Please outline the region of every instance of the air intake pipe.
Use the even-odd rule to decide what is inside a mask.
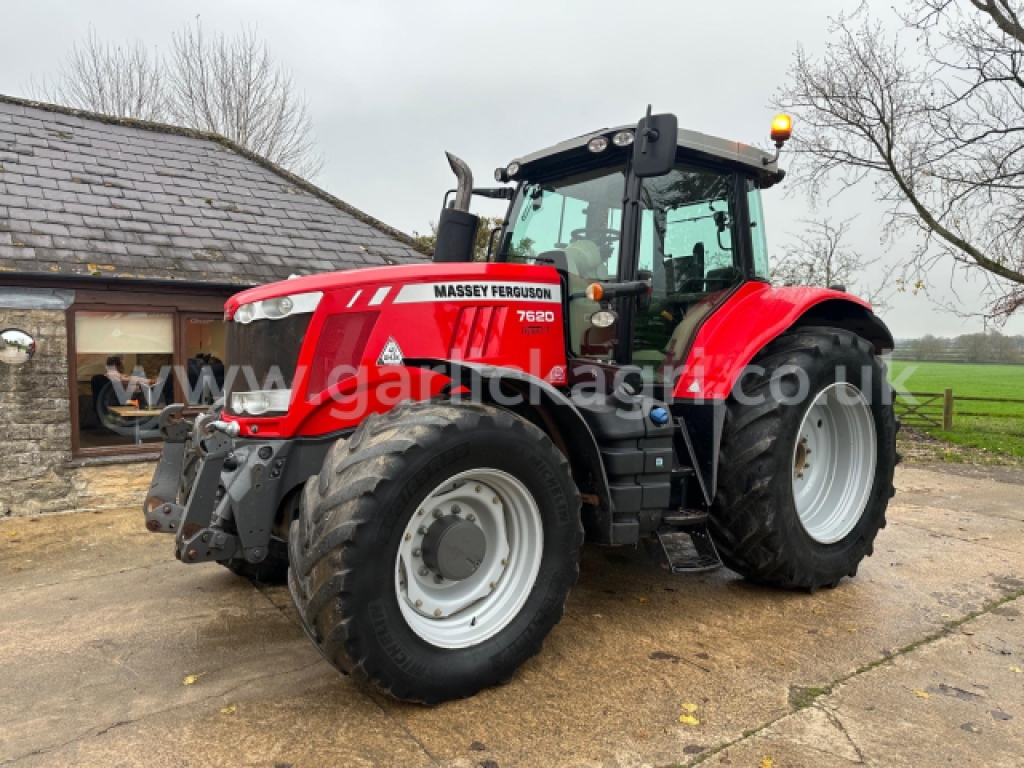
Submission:
[[[444,208],[440,214],[433,258],[434,262],[469,262],[473,261],[479,218],[469,213],[469,208],[473,186],[472,172],[466,163],[450,153],[446,153],[447,159],[457,178],[457,189],[452,207]]]

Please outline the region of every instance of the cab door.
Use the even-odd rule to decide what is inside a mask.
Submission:
[[[692,339],[702,322],[734,288],[743,282],[747,273],[747,239],[742,236],[744,227],[749,228],[741,186],[742,180],[731,170],[680,162],[668,175],[643,180],[640,194],[636,278],[651,280],[651,295],[630,303],[632,336],[625,361],[641,369],[645,382],[658,386],[671,383],[685,359]]]

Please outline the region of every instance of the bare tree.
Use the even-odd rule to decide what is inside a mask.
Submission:
[[[834,224],[830,218],[800,220],[805,229],[793,237],[791,245],[780,249],[781,258],[776,258],[772,268],[772,281],[777,284],[822,287],[840,286],[860,295],[878,308],[884,306],[886,297],[884,285],[869,289],[864,282],[863,273],[880,259],[869,259],[859,252],[849,247],[846,242],[853,219],[847,219]]]
[[[52,79],[30,80],[29,91],[33,99],[61,104],[75,108],[126,118],[153,121],[164,121],[169,113],[165,94],[162,62],[157,54],[151,54],[138,40],[122,46],[101,41],[91,27],[87,37],[83,44],[75,44]]]
[[[306,178],[315,176],[322,166],[322,157],[316,152],[307,100],[296,91],[291,74],[274,61],[266,44],[258,39],[253,28],[245,29],[232,40],[220,35],[206,36],[198,19],[193,27],[187,27],[173,37],[169,76],[171,112],[175,120],[184,125],[220,134],[265,157],[286,169]]]
[[[303,178],[313,178],[324,163],[316,148],[306,97],[297,91],[290,72],[275,62],[266,44],[258,39],[254,28],[243,29],[235,38],[205,34],[198,18],[193,26],[187,26],[173,36],[170,57],[166,60],[136,42],[122,47],[100,41],[92,29],[83,45],[74,47],[52,80],[30,81],[29,89],[34,98],[119,117],[172,122],[189,128],[220,134]]]
[[[982,275],[986,279],[987,317],[1002,322],[1024,305],[1024,51],[1023,0],[907,0],[901,31],[892,36],[868,14],[866,4],[853,14],[835,19],[825,53],[816,58],[799,48],[791,69],[789,83],[777,97],[778,106],[793,112],[799,121],[793,137],[797,160],[791,174],[814,197],[836,184],[842,190],[863,181],[873,181],[876,197],[887,204],[884,238],[915,230],[923,237],[908,266],[911,278],[920,281],[943,257],[952,258],[953,267]],[[916,41],[917,50],[908,53],[903,42],[909,37]]]

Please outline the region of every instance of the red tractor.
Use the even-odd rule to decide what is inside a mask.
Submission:
[[[880,353],[893,347],[892,335],[867,305],[841,289],[771,286],[760,192],[783,180],[774,153],[677,128],[676,117],[649,114],[636,125],[597,131],[516,160],[494,174],[503,187],[474,190],[468,167],[450,156],[460,184],[441,214],[433,263],[308,276],[244,291],[226,303],[229,374],[221,406],[189,423],[173,405],[160,416],[165,448],[144,508],[149,530],[174,533],[178,558],[185,563],[217,561],[252,579],[286,578],[308,636],[333,666],[370,681],[397,698],[432,703],[469,695],[508,678],[533,654],[562,615],[584,540],[610,546],[648,545],[676,573],[725,565],[753,581],[803,591],[835,586],[871,552],[893,490],[897,423]],[[467,211],[472,194],[510,201],[485,263],[472,261],[478,220]],[[788,117],[772,124],[777,149],[789,136]]]

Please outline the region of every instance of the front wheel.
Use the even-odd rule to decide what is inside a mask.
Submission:
[[[561,617],[569,589],[576,580],[583,535],[579,512],[580,500],[565,459],[543,432],[511,413],[481,405],[435,403],[406,404],[385,415],[368,417],[348,441],[339,441],[329,453],[320,475],[309,480],[289,540],[291,555],[290,588],[308,634],[333,666],[373,683],[396,698],[432,703],[469,695],[507,679],[527,659],[539,651],[544,638]]]
[[[896,421],[884,366],[867,341],[839,328],[797,328],[769,344],[755,359],[727,407],[720,452],[717,493],[708,524],[724,564],[752,580],[788,588],[816,589],[836,586],[844,576],[854,576],[861,561],[872,553],[874,539],[884,524],[888,502],[894,493],[893,479],[896,456]]]

